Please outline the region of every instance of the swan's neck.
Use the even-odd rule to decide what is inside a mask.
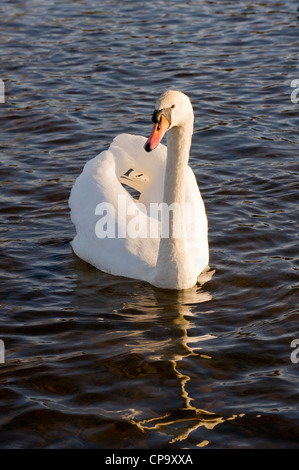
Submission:
[[[165,275],[165,281],[173,285],[177,279],[178,288],[183,288],[182,283],[182,279],[188,279],[190,262],[186,245],[185,232],[184,213],[186,174],[190,151],[193,128],[193,119],[184,125],[170,129],[167,134],[167,159],[164,184],[164,195],[163,199],[166,216],[162,211],[162,232],[156,268],[156,274],[160,279]]]
[[[164,193],[163,202],[169,205],[176,203],[183,206],[185,199],[185,176],[188,163],[191,144],[192,132],[192,127],[190,130],[189,126],[184,126],[182,127],[175,127],[170,130],[167,135],[167,159],[164,186]]]

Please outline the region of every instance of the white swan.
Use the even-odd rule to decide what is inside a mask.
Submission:
[[[71,244],[74,251],[79,257],[97,268],[107,273],[146,281],[159,288],[186,289],[194,286],[200,273],[207,267],[209,259],[207,220],[205,209],[193,172],[188,164],[193,128],[194,116],[191,102],[185,94],[177,91],[166,91],[157,101],[153,117],[154,127],[151,135],[147,141],[144,137],[123,134],[116,137],[110,147],[88,162],[73,186],[69,201],[71,216],[77,233]],[[132,196],[122,183],[137,189],[140,193],[139,200]],[[167,131],[167,148],[159,142]],[[163,202],[157,212],[149,210]]]

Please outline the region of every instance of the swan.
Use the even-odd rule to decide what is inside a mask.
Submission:
[[[157,99],[152,119],[154,126],[149,138],[128,134],[120,134],[113,141],[109,148],[86,163],[82,172],[73,185],[69,200],[71,219],[76,229],[76,234],[71,243],[72,249],[78,257],[102,271],[114,275],[137,279],[148,282],[158,288],[182,290],[192,288],[197,282],[199,274],[207,268],[209,260],[208,225],[205,207],[193,172],[188,163],[193,131],[194,117],[193,109],[189,97],[180,91],[168,90]],[[165,133],[167,137],[167,147],[160,143]]]

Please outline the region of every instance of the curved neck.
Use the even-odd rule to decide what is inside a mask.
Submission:
[[[185,199],[185,178],[186,168],[188,164],[193,128],[193,121],[191,122],[179,127],[175,127],[169,130],[167,134],[167,159],[164,186],[164,191],[163,202],[169,205],[173,203],[183,204]]]
[[[160,249],[167,244],[169,248],[179,247],[183,248],[184,242],[184,209],[185,197],[186,171],[188,163],[193,129],[193,119],[186,122],[184,126],[176,127],[169,130],[167,136],[167,158],[164,185],[163,205],[166,212],[167,212],[165,217],[162,216],[162,239],[164,233],[167,240],[160,241]]]
[[[174,127],[168,131],[167,159],[165,175],[163,205],[161,225],[161,236],[155,275],[161,286],[165,282],[165,287],[178,285],[178,288],[183,288],[185,282],[190,282],[189,276],[192,271],[190,257],[186,245],[185,233],[184,212],[186,173],[189,157],[193,128],[193,119],[181,127]]]

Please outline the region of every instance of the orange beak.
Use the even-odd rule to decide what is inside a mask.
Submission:
[[[161,117],[160,123],[155,123],[154,126],[153,130],[150,136],[144,146],[144,149],[148,152],[149,152],[155,149],[161,141],[163,137],[168,129],[170,124],[166,117],[162,114]]]

